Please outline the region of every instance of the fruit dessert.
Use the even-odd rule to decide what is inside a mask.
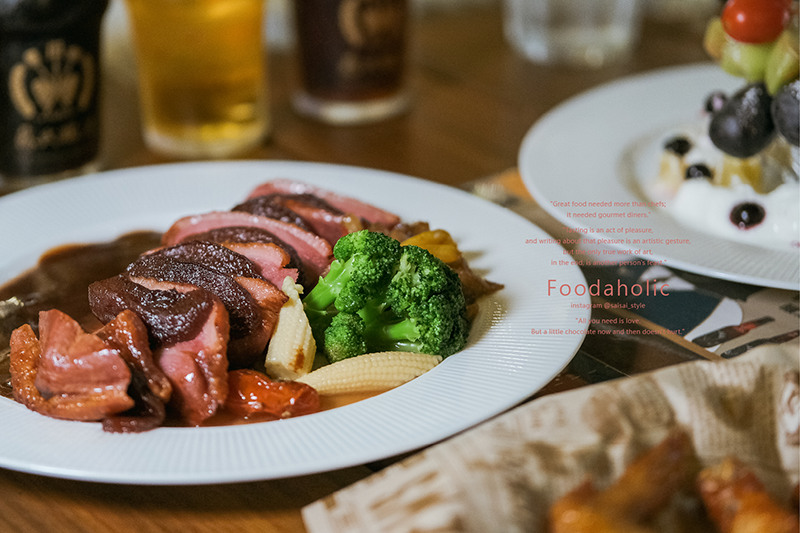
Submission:
[[[800,173],[799,122],[800,91],[798,51],[798,2],[789,0],[727,0],[719,16],[709,21],[704,40],[705,49],[724,71],[744,80],[743,86],[734,93],[712,92],[704,103],[701,120],[671,132],[663,138],[659,176],[650,194],[666,203],[668,211],[681,223],[728,239],[781,250],[800,249],[800,190],[797,177]]]

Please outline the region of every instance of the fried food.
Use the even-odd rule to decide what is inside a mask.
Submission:
[[[549,521],[549,533],[643,533],[654,532],[644,523],[667,506],[676,493],[690,485],[694,474],[695,458],[690,438],[684,431],[676,430],[669,435],[659,444],[637,457],[614,484],[602,491],[598,491],[591,480],[586,481],[554,503],[550,510]]]
[[[751,469],[741,461],[731,456],[718,465],[704,469],[698,476],[697,487],[709,515],[721,533],[797,533],[800,529],[797,515],[774,500],[766,490],[762,482]]]

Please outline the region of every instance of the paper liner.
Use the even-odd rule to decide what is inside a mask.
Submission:
[[[411,457],[304,508],[303,517],[309,533],[546,532],[546,512],[552,502],[590,475],[602,488],[620,475],[635,456],[661,441],[677,425],[690,433],[701,465],[713,465],[732,454],[751,465],[774,495],[788,495],[798,481],[800,429],[799,345],[764,346],[729,362],[697,362],[682,364],[632,378],[621,379],[537,399]]]

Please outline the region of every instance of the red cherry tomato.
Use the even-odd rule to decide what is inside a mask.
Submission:
[[[264,414],[278,419],[314,413],[320,411],[320,403],[319,396],[316,390],[306,384],[288,381],[274,381],[264,374],[253,370],[245,369],[228,372],[228,379],[229,391],[225,406],[228,411],[237,416],[246,417],[256,414]]]
[[[791,16],[791,1],[787,0],[728,0],[724,7],[721,16],[722,23],[726,33],[732,38],[741,42],[754,44],[767,43],[776,40],[786,26]]]

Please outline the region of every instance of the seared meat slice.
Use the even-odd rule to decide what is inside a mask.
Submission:
[[[327,241],[315,234],[311,233],[291,224],[277,220],[241,212],[225,211],[218,211],[200,215],[184,217],[176,222],[162,237],[162,245],[170,246],[184,240],[187,236],[229,226],[248,226],[263,229],[271,233],[294,248],[300,256],[306,270],[314,281],[327,270],[332,260],[332,247]]]
[[[316,186],[286,179],[277,179],[258,185],[247,197],[252,198],[273,193],[304,194],[311,194],[325,201],[342,212],[350,214],[369,222],[382,224],[388,227],[392,227],[401,221],[399,216],[358,200],[335,193]]]
[[[60,310],[42,311],[39,316],[39,328],[41,339],[37,339],[30,325],[25,325],[12,332],[10,366],[14,398],[32,410],[51,417],[73,420],[96,421],[131,408],[135,402],[126,393],[131,379],[131,372],[116,348],[96,335],[86,333],[76,321]]]
[[[285,275],[291,275],[296,281],[296,271],[287,273],[283,268],[289,261],[289,255],[278,246],[274,244],[251,243],[243,244],[219,244],[206,241],[188,241],[169,247],[156,250],[146,255],[163,256],[183,262],[199,264],[203,266],[231,276],[238,280],[249,278],[266,281],[277,286],[282,286]],[[272,278],[268,280],[264,274]],[[252,287],[253,283],[248,284]]]
[[[204,241],[190,241],[159,249],[148,252],[144,255],[153,257],[158,256],[167,257],[181,262],[198,264],[225,274],[262,279],[259,267],[246,257],[220,244]]]
[[[288,253],[277,244],[269,243],[226,243],[222,245],[248,258],[259,268],[261,276],[265,279],[278,287],[282,286],[284,280],[287,276],[291,277],[293,281],[298,282],[299,272],[297,268],[288,268],[291,259]]]
[[[227,353],[229,363],[235,368],[252,365],[263,353],[277,323],[278,310],[289,299],[284,293],[270,282],[262,278],[255,265],[247,258],[223,246],[206,242],[193,241],[157,251],[142,256],[128,267],[127,271],[134,281],[144,284],[147,279],[171,282],[187,283],[205,288],[219,297],[225,305],[230,319],[230,340]],[[244,301],[242,292],[249,297]],[[179,260],[172,257],[184,257]]]
[[[119,350],[120,355],[134,374],[141,374],[149,391],[164,403],[169,401],[172,391],[172,387],[167,377],[155,363],[150,347],[149,336],[146,325],[137,314],[129,309],[125,309],[112,320],[94,334]]]
[[[309,281],[317,282],[315,278],[306,275],[302,260],[294,248],[265,229],[251,226],[230,226],[216,228],[197,234],[187,235],[181,242],[196,240],[207,241],[225,245],[237,252],[242,253],[261,266],[259,261],[250,255],[242,252],[232,245],[237,244],[275,244],[289,256],[289,262],[281,266],[298,271],[295,281],[310,290],[311,285]],[[273,283],[280,287],[282,283]],[[270,279],[265,274],[264,278]]]
[[[194,338],[174,344],[160,347],[153,352],[157,363],[173,384],[173,393],[170,406],[177,410],[185,421],[192,425],[198,425],[211,416],[224,404],[228,392],[227,377],[228,363],[226,351],[228,342],[229,327],[227,313],[221,302],[217,299],[206,320]]]
[[[244,338],[253,333],[261,324],[260,310],[257,303],[250,293],[239,284],[233,276],[198,264],[181,262],[167,257],[156,255],[144,255],[129,265],[125,273],[133,280],[137,282],[142,279],[150,279],[158,281],[193,285],[207,290],[219,298],[223,303],[229,315],[231,338],[236,339]]]
[[[349,215],[320,198],[308,193],[300,194],[278,193],[272,193],[264,195],[253,197],[233,208],[233,211],[242,211],[261,216],[276,218],[270,214],[276,209],[284,209],[297,214],[300,219],[309,226],[311,231],[324,238],[333,246],[343,235],[363,229],[360,219],[353,215]]]
[[[118,314],[127,309],[131,310],[139,316],[146,326],[153,345],[169,345],[196,338],[213,307],[215,297],[211,292],[188,285],[180,288],[178,284],[168,285],[159,290],[154,290],[132,281],[125,273],[90,284],[88,291],[91,311],[104,324],[111,322]]]
[[[113,278],[94,283],[90,288],[90,304],[97,317],[104,322],[105,313],[127,309],[137,312],[141,311],[153,345],[153,358],[157,366],[168,379],[172,389],[169,405],[175,408],[188,423],[196,425],[212,415],[227,397],[228,348],[230,329],[227,311],[221,300],[208,290],[189,284],[142,278],[130,278],[122,274]]]
[[[172,386],[169,380],[154,361],[149,345],[148,333],[145,325],[133,311],[125,310],[94,334],[118,349],[123,360],[127,363],[132,375],[127,394],[135,401],[134,407],[122,413],[108,416],[102,420],[104,431],[129,433],[146,431],[161,426],[166,418],[165,404],[171,399]]]
[[[238,211],[278,220],[295,225],[308,232],[316,233],[312,225],[300,213],[285,205],[276,198],[269,196],[263,196],[248,200],[232,208],[231,211]]]

